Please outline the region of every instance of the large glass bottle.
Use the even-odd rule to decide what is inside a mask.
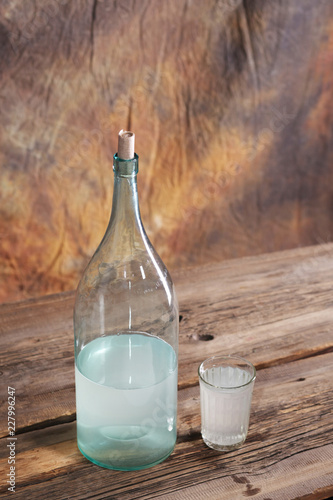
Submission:
[[[134,134],[121,131],[119,135],[119,147],[113,163],[114,175],[114,188],[111,218],[106,233],[86,269],[78,287],[74,312],[76,396],[77,414],[77,437],[79,450],[92,462],[111,469],[132,470],[147,468],[164,460],[173,450],[176,439],[178,333],[179,318],[178,305],[173,284],[170,275],[148,239],[140,217],[137,189],[138,155],[125,149],[134,143]]]

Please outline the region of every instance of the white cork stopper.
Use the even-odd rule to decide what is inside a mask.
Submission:
[[[134,153],[135,135],[133,132],[121,130],[119,133],[118,138],[118,157],[121,159],[127,160],[135,158],[134,157]]]

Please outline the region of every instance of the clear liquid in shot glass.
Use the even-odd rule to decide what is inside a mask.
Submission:
[[[204,441],[209,447],[222,451],[227,451],[238,447],[243,444],[247,436],[253,387],[254,378],[252,373],[244,369],[233,366],[215,366],[202,371],[200,381],[201,416],[202,422],[202,437]]]

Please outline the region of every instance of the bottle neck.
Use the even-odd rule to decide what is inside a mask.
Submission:
[[[137,187],[138,159],[137,154],[132,160],[123,160],[114,155],[113,165],[114,175],[114,186],[112,210],[109,228],[113,238],[117,246],[134,247],[138,234],[142,234],[142,225],[139,207]]]

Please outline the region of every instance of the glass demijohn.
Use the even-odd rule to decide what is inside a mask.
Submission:
[[[91,461],[108,469],[133,470],[146,468],[161,462],[172,452],[176,439],[178,330],[178,305],[171,277],[149,240],[142,225],[139,209],[137,188],[138,156],[126,150],[126,146],[134,147],[134,134],[121,131],[119,135],[119,149],[113,160],[114,178],[114,188],[111,218],[105,234],[83,275],[77,290],[74,314],[76,398],[77,416],[77,437],[79,450]]]

